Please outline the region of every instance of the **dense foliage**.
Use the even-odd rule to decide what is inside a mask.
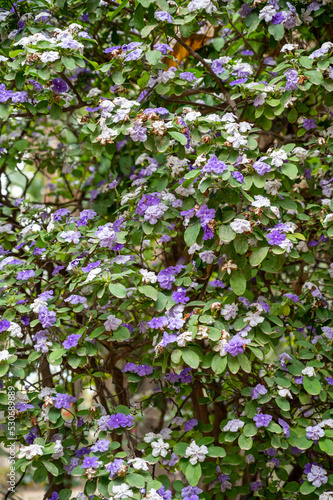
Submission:
[[[1,440],[6,447],[17,438],[16,495],[25,484],[42,484],[46,499],[69,500],[75,483],[82,487],[77,499],[217,500],[230,499],[333,499],[333,316],[332,309],[333,287],[333,174],[333,80],[332,5],[331,1],[242,0],[123,0],[20,0],[3,4],[0,12],[1,54],[0,117],[1,121],[0,196],[0,312]],[[15,432],[7,421],[11,387],[15,387]]]

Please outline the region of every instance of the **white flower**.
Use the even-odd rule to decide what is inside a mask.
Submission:
[[[261,10],[259,14],[259,18],[260,20],[264,19],[266,22],[270,22],[277,13],[276,9],[271,5],[268,5]]]
[[[10,59],[4,56],[0,55],[0,62],[5,62],[9,60]]]
[[[253,313],[254,312],[249,311],[248,313],[247,311],[246,318],[245,317],[243,321],[246,322],[248,322],[249,326],[254,327],[263,322],[265,318],[259,315],[261,314],[257,311]]]
[[[245,425],[245,422],[242,421],[238,419],[234,419],[230,421],[224,426],[223,431],[227,432],[228,431],[232,432],[236,432]]]
[[[100,89],[96,88],[93,88],[88,92],[87,97],[88,98],[96,97],[97,95],[101,94],[102,91]]]
[[[285,240],[278,245],[281,248],[286,250],[286,253],[290,253],[294,245],[293,244],[290,240],[286,238]]]
[[[202,248],[203,247],[195,243],[190,247],[189,246],[188,253],[189,255],[193,255],[194,253]]]
[[[106,321],[104,324],[106,332],[107,331],[113,331],[117,330],[120,325],[122,324],[122,320],[118,319],[115,315],[112,314],[108,316]]]
[[[297,148],[294,148],[293,153],[296,157],[297,156],[303,163],[307,157],[308,153],[309,152],[305,149],[301,147],[296,147]]]
[[[22,330],[20,325],[14,322],[9,322],[11,323],[9,329],[7,330],[11,332],[11,337],[13,337],[22,338],[23,336]]]
[[[38,314],[41,307],[46,306],[47,306],[47,302],[42,300],[38,298],[37,298],[32,302],[34,303],[30,304],[30,308],[34,313]]]
[[[227,354],[225,350],[225,347],[228,342],[226,338],[221,338],[213,348],[214,351],[219,353],[221,355],[219,356],[224,356]]]
[[[127,461],[129,462],[127,463],[131,463],[134,469],[139,470],[147,471],[149,470],[148,463],[147,461],[138,457],[135,458]]]
[[[148,500],[163,500],[163,497],[160,495],[158,493],[155,489],[152,488],[149,492],[144,498],[146,498]]]
[[[266,182],[264,188],[267,193],[273,195],[273,196],[278,194],[279,189],[281,188],[282,184],[278,179],[273,179],[275,180],[266,180]],[[272,206],[271,210],[273,208]]]
[[[102,269],[98,267],[98,268],[93,269],[89,272],[85,281],[83,282],[86,283],[87,283],[95,279],[95,277],[99,275],[102,271]]]
[[[25,446],[21,446],[19,450],[18,458],[25,458],[29,460],[34,458],[36,456],[42,456],[43,454],[43,448],[45,447],[37,444],[31,444],[33,445]]]
[[[145,435],[143,439],[145,441],[143,442],[150,443],[155,439],[158,437],[157,436],[155,433],[151,432],[150,432],[146,434]]]
[[[56,440],[55,442],[54,449],[54,453],[52,454],[52,458],[57,459],[63,456],[64,455],[63,448],[62,443],[61,445],[61,440]]]
[[[332,221],[333,219],[333,213],[327,215],[326,216],[323,222],[324,224]]]
[[[186,457],[190,457],[190,462],[193,466],[194,465],[199,461],[200,462],[204,462],[207,454],[208,454],[208,448],[204,445],[200,446],[200,447],[196,444],[194,440],[192,440],[192,442],[187,448],[185,454]]]
[[[286,152],[284,150],[280,149],[281,150],[274,150],[271,154],[272,161],[270,165],[279,167],[283,165],[285,159],[286,161],[288,157]]]
[[[4,350],[0,351],[0,362],[6,360],[8,360],[10,356],[9,351],[7,350]]]
[[[187,7],[189,12],[192,12],[203,9],[209,14],[211,14],[217,10],[215,5],[210,1],[212,0],[192,0],[188,5]]]
[[[282,47],[280,52],[283,53],[289,51],[293,51],[297,49],[298,48],[298,44],[284,44]]]
[[[60,56],[58,52],[54,51],[47,51],[40,55],[39,58],[43,63],[53,62],[60,58]]]
[[[255,208],[270,207],[270,201],[268,198],[261,195],[254,195],[255,201],[252,202],[252,206],[257,207]]]
[[[158,438],[157,442],[152,442],[152,446],[153,450],[152,451],[152,455],[155,457],[162,456],[163,458],[167,455],[169,447],[170,447],[169,443],[165,443],[163,440],[163,439]]]
[[[202,261],[208,264],[210,264],[214,261],[215,257],[215,255],[213,251],[204,251],[199,253],[199,257],[200,257]]]
[[[323,493],[319,496],[319,500],[333,500],[333,491],[327,491]]]
[[[186,342],[190,342],[192,339],[192,332],[188,331],[187,331],[178,335],[177,340],[177,345],[180,347],[184,347],[186,346]]]
[[[313,367],[307,367],[302,370],[302,374],[311,377],[315,376],[315,371]]]
[[[296,245],[296,249],[300,252],[306,252],[308,251],[308,247],[305,241],[301,241]]]
[[[114,496],[113,498],[117,500],[120,499],[131,497],[133,497],[134,493],[127,484],[124,483],[118,486],[114,485],[113,486],[113,492]],[[112,498],[109,500],[113,500]]]
[[[171,439],[172,431],[170,428],[163,428],[160,432],[157,437],[160,437],[164,439]]]
[[[200,115],[201,117],[201,112],[191,111],[185,114],[184,121],[187,122],[194,122]]]
[[[288,398],[293,399],[293,397],[291,393],[288,389],[283,388],[279,386],[278,387],[278,392],[279,396],[283,397],[284,398]]]
[[[333,429],[333,419],[326,419],[324,420],[320,423],[318,425],[319,427],[323,427],[327,426],[332,429]]]
[[[232,304],[226,304],[222,310],[221,309],[221,314],[227,321],[231,319],[235,319],[237,315],[238,309],[238,304],[234,303]]]
[[[151,283],[155,283],[157,282],[157,278],[156,274],[145,269],[140,269],[139,272],[139,274],[141,274],[143,278],[143,282],[144,282],[147,284]]]
[[[38,396],[39,399],[42,400],[51,395],[56,393],[56,390],[48,387],[46,387],[42,389]]]
[[[230,226],[233,231],[239,234],[246,232],[251,232],[251,223],[248,221],[244,219],[235,218],[231,223]]]

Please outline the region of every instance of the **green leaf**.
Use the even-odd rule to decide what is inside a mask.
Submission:
[[[311,483],[309,481],[305,481],[301,486],[299,491],[300,491],[301,494],[306,495],[313,493],[316,489],[316,486],[315,486]]]
[[[281,168],[282,173],[291,179],[295,179],[296,178],[298,174],[298,170],[297,166],[291,163],[286,163],[282,165]]]
[[[121,326],[115,331],[114,331],[112,339],[114,338],[115,340],[120,341],[124,341],[130,338],[130,333],[128,329],[128,328]]]
[[[235,270],[231,272],[230,283],[232,289],[236,295],[242,296],[244,293],[246,289],[246,280],[243,273],[239,270]]]
[[[62,489],[59,493],[59,499],[57,500],[68,500],[70,498],[72,491],[69,489]]]
[[[124,285],[120,284],[109,284],[109,290],[111,294],[119,298],[124,298],[126,295],[126,289]]]
[[[157,50],[149,50],[151,51],[147,51],[145,55],[147,60],[150,64],[154,66],[160,61],[161,57],[161,52]]]
[[[193,466],[192,464],[188,463],[188,464],[185,471],[185,475],[188,482],[191,486],[195,486],[199,483],[201,476],[202,470],[201,472],[201,467],[200,463],[197,463],[197,464]]]
[[[172,137],[180,143],[185,146],[187,143],[187,137],[183,134],[179,132],[171,131],[169,133],[171,137]]]
[[[184,240],[187,246],[189,247],[193,245],[196,241],[200,231],[201,227],[201,226],[200,222],[197,222],[197,223],[186,228],[184,235]]]
[[[182,357],[185,363],[191,367],[194,368],[198,368],[200,361],[200,359],[197,353],[192,350],[188,348],[181,351]]]
[[[249,260],[250,265],[255,267],[259,265],[265,258],[266,257],[269,250],[269,247],[260,247],[262,248],[255,249],[251,254]]]
[[[298,113],[296,108],[292,108],[288,114],[288,120],[290,123],[294,123],[296,122],[298,117]]]
[[[62,115],[62,107],[55,103],[54,102],[51,106],[50,111],[50,115],[52,119],[59,119]]]
[[[229,225],[221,225],[219,229],[219,237],[223,242],[228,243],[235,239],[237,234],[235,233]]]
[[[284,27],[282,23],[280,24],[275,24],[277,25],[271,24],[269,24],[269,28],[268,29],[269,33],[273,36],[275,40],[279,41],[280,40],[284,37]]]
[[[304,376],[303,382],[303,386],[305,390],[308,394],[315,395],[319,395],[321,391],[321,384],[319,380],[314,377],[310,377]]]
[[[214,373],[219,374],[223,373],[225,371],[227,363],[227,357],[225,356],[221,357],[219,354],[215,354],[215,355],[213,358],[211,365],[211,367],[214,372]]]
[[[38,484],[40,484],[44,482],[47,478],[47,471],[45,467],[41,465],[41,466],[36,469],[33,476],[33,481]]]
[[[59,471],[57,466],[54,463],[42,460],[44,461],[42,462],[45,468],[55,477],[59,475]]]
[[[138,80],[137,82],[140,88],[143,89],[146,87],[149,81],[150,77],[149,73],[146,70]]]
[[[238,439],[238,444],[241,449],[245,450],[249,450],[251,449],[253,445],[253,441],[252,437],[247,437],[243,434],[241,434]]]
[[[237,357],[233,357],[230,355],[228,355],[227,360],[228,367],[231,372],[231,373],[236,374],[239,370],[240,366]]]
[[[126,477],[126,482],[131,486],[138,488],[144,488],[145,486],[145,481],[144,477],[139,474],[133,473],[135,474],[127,474]]]
[[[247,237],[243,234],[238,234],[234,240],[233,245],[234,243],[234,247],[237,253],[241,255],[247,252],[248,248],[248,242]]]
[[[186,450],[188,447],[188,443],[184,443],[180,442],[181,443],[177,443],[173,448],[174,453],[180,456],[185,456]]]
[[[123,1],[115,10],[110,12],[107,14],[108,20],[109,22],[116,17],[121,10],[125,7],[128,2],[128,0],[123,0]]]
[[[152,286],[148,285],[144,285],[138,287],[139,292],[152,299],[155,301],[157,300],[158,296],[158,291]]]
[[[209,457],[220,457],[222,458],[226,456],[226,450],[225,452],[224,448],[215,446],[209,446],[208,449],[209,453],[208,454]]]
[[[333,456],[333,442],[332,438],[324,438],[319,440],[319,446],[321,450],[331,456]]]

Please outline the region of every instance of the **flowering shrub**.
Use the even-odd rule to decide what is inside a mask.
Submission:
[[[76,499],[218,500],[223,499],[333,499],[333,312],[333,248],[332,156],[333,150],[333,44],[331,40],[332,3],[328,0],[251,2],[206,0],[144,0],[32,1],[20,0],[0,10],[2,41],[0,103],[1,132],[0,309],[1,441],[8,447],[14,435],[17,443],[16,480],[20,487],[29,481],[46,487],[44,499],[69,500],[78,478],[81,490]],[[7,423],[8,387],[15,387],[15,429]]]

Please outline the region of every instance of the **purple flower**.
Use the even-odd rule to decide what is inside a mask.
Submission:
[[[80,232],[71,230],[69,231],[65,231],[61,232],[59,236],[63,239],[68,243],[71,243],[78,244],[80,240],[81,234]]]
[[[123,465],[124,464],[124,460],[122,459],[115,459],[114,461],[106,465],[106,469],[110,474],[111,477],[115,476],[119,470]]]
[[[267,172],[269,172],[271,171],[271,167],[266,163],[260,160],[253,163],[253,167],[259,175],[263,175]]]
[[[304,128],[308,131],[312,129],[318,128],[317,127],[316,123],[314,119],[304,119],[303,124],[302,124]]]
[[[133,424],[134,417],[130,415],[128,416],[124,414],[120,413],[112,415],[111,415],[109,419],[108,418],[107,426],[110,430],[117,429],[121,427],[125,428],[126,427],[131,427]]]
[[[199,500],[199,496],[202,491],[199,487],[187,486],[181,490],[181,495],[183,499],[184,500]]]
[[[189,373],[191,370],[191,368],[185,368],[185,369],[181,371],[179,375],[180,375],[180,379],[181,383],[191,383],[192,381],[192,377]]]
[[[73,305],[80,304],[82,304],[86,302],[87,300],[86,298],[79,295],[71,295],[65,299],[63,300],[66,302],[68,302]]]
[[[267,236],[268,243],[271,245],[278,245],[282,243],[286,238],[286,235],[276,230],[272,230]]]
[[[225,288],[225,284],[220,280],[216,279],[211,281],[207,284],[214,287],[218,287]]]
[[[194,73],[188,72],[183,72],[179,74],[180,79],[185,80],[189,82],[192,82],[197,80],[197,78],[192,74]]]
[[[58,209],[53,215],[53,217],[54,221],[58,221],[63,217],[70,213],[70,210],[65,208],[61,209]]]
[[[27,101],[28,99],[28,93],[25,91],[19,91],[13,93],[11,98],[13,103],[23,103]]]
[[[157,490],[157,492],[163,499],[164,500],[171,500],[172,498],[172,492],[169,490],[164,487],[166,486],[162,486],[161,488]]]
[[[93,456],[89,457],[85,457],[81,466],[81,468],[86,468],[84,469],[92,468],[96,469],[99,467],[99,463],[97,457]]]
[[[31,270],[25,270],[18,272],[16,279],[19,280],[27,280],[35,276],[35,271]]]
[[[288,438],[290,437],[290,428],[288,424],[283,420],[280,417],[278,420],[279,425],[281,426],[283,430],[283,434]]]
[[[275,16],[272,18],[271,23],[274,25],[281,24],[284,20],[284,16],[283,12],[277,12]]]
[[[172,52],[173,51],[172,46],[171,48],[168,44],[160,43],[159,43],[154,45],[155,50],[159,50],[162,54],[162,55],[166,55],[168,51]]]
[[[268,427],[273,418],[271,415],[267,414],[257,413],[253,418],[253,420],[258,428],[263,427]]]
[[[52,85],[51,89],[54,93],[59,94],[63,93],[68,91],[69,88],[67,83],[61,78],[60,77],[52,80]]]
[[[154,14],[155,19],[159,20],[158,21],[171,23],[173,22],[173,18],[168,12],[162,11],[156,11]]]
[[[251,398],[254,399],[259,399],[257,398],[261,395],[265,395],[267,392],[267,390],[264,385],[260,384],[257,384],[251,391]]]
[[[225,69],[222,64],[222,63],[219,59],[215,59],[217,60],[214,60],[211,66],[211,69],[218,75],[222,73]]]
[[[130,52],[129,53],[124,60],[126,62],[137,60],[140,58],[143,53],[143,50],[141,49],[136,49]]]
[[[246,82],[247,80],[247,78],[240,78],[235,80],[231,82],[229,82],[230,87],[231,86],[234,86],[239,85]]]
[[[39,320],[41,323],[43,328],[48,328],[52,326],[56,321],[56,313],[53,311],[49,311],[49,310],[46,306],[42,306],[39,310]]]
[[[211,220],[215,218],[216,210],[214,209],[209,209],[207,205],[202,205],[196,213],[196,216],[201,219],[200,220],[201,226],[203,227],[209,224]]]
[[[307,473],[307,480],[312,483],[315,487],[319,488],[324,484],[328,483],[328,479],[326,470],[322,467],[318,465],[313,464],[311,467],[310,472]]]
[[[42,292],[42,293],[38,295],[38,298],[42,300],[42,301],[46,301],[53,298],[54,292],[53,290],[49,290],[49,291]]]
[[[24,402],[20,403],[19,402],[16,406],[16,409],[21,412],[23,412],[29,409],[34,409],[34,406],[31,404]]]
[[[172,288],[172,283],[176,281],[175,275],[179,273],[185,266],[178,265],[176,266],[171,266],[159,272],[157,279],[161,287],[161,288],[171,290]]]
[[[325,379],[328,383],[329,385],[333,385],[333,378],[331,377],[325,377]]]
[[[30,320],[28,316],[23,315],[21,318],[21,323],[25,325],[26,326],[30,324]]]
[[[299,77],[298,76],[298,72],[295,70],[291,69],[284,73],[287,79],[287,80],[285,88],[286,91],[297,90],[298,86],[298,81]]]
[[[72,403],[76,402],[78,400],[74,397],[69,395],[70,394],[57,393],[55,397],[53,397],[54,403],[54,407],[59,409],[63,408],[68,409],[70,408]]]
[[[145,376],[150,375],[153,373],[153,369],[151,366],[143,364],[140,364],[139,366],[138,364],[135,372],[140,376]]]
[[[184,430],[187,432],[191,431],[197,424],[198,426],[198,420],[194,418],[195,419],[191,419],[184,423]]]
[[[8,320],[4,319],[0,321],[0,332],[2,332],[8,330],[8,328],[9,328],[11,324]]]
[[[318,440],[325,435],[325,431],[318,425],[314,426],[308,426],[306,429],[306,437],[307,439],[316,441]]]
[[[177,303],[175,304],[185,304],[190,300],[189,297],[186,297],[186,289],[184,288],[178,288],[176,292],[175,290],[172,295],[172,299]]]
[[[237,182],[242,183],[244,182],[244,177],[242,173],[241,175],[241,173],[237,171],[233,171],[231,174],[232,176]]]
[[[140,122],[135,122],[133,128],[129,128],[128,131],[132,140],[135,141],[145,142],[147,140],[147,136],[146,134],[147,130],[146,128],[141,126]]]
[[[286,353],[282,353],[279,357],[280,357],[280,362],[281,366],[285,371],[286,369],[286,363],[285,365],[286,360],[290,360],[292,359],[290,355]]]
[[[76,347],[78,343],[80,338],[81,338],[81,334],[72,334],[68,336],[68,337],[62,344],[65,349],[71,349],[72,347]]]
[[[108,450],[110,444],[110,440],[106,439],[100,439],[92,446],[91,451],[96,452],[104,452]]]
[[[299,302],[299,297],[295,294],[291,293],[287,293],[283,295],[285,297],[291,300],[295,303]]]
[[[101,262],[99,259],[98,261],[91,263],[84,267],[82,267],[82,271],[85,272],[89,272],[93,269],[99,267],[99,266]]]
[[[251,492],[252,491],[259,491],[260,488],[262,488],[262,481],[259,480],[259,481],[254,482],[250,483]]]
[[[244,345],[250,343],[250,339],[247,339],[242,337],[238,334],[237,334],[232,337],[232,338],[225,346],[225,351],[230,354],[234,357],[240,354],[244,353]]]
[[[65,269],[65,266],[56,266],[53,271],[52,274],[52,276],[54,276],[59,273],[62,269]]]
[[[229,169],[228,168],[224,161],[219,161],[216,156],[217,155],[212,155],[202,169],[202,172],[207,173],[214,173],[218,175]]]

